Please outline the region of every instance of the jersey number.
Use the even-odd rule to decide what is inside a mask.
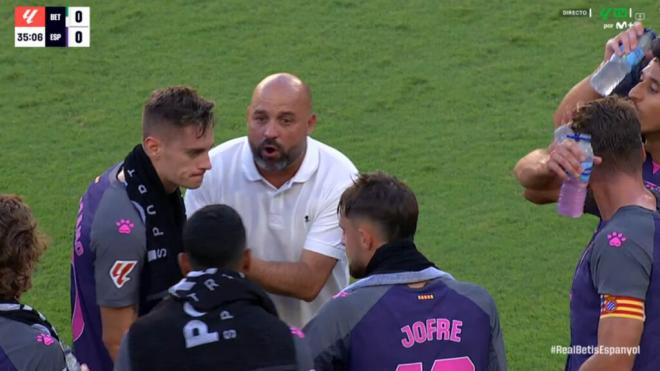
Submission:
[[[469,357],[465,356],[464,357],[440,359],[435,360],[431,368],[431,371],[475,371],[475,366]],[[396,371],[423,371],[423,366],[422,362],[417,362],[415,363],[399,364],[396,369]]]

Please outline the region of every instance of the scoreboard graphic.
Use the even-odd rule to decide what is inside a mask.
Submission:
[[[15,47],[90,47],[90,7],[17,6],[15,10]]]

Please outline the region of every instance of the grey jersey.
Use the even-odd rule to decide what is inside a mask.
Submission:
[[[61,371],[67,369],[64,354],[60,344],[57,340],[48,334],[47,330],[37,325],[30,326],[23,323],[0,317],[0,370],[5,371]]]
[[[140,275],[146,255],[146,235],[142,217],[138,212],[135,205],[129,200],[124,184],[111,177],[110,184],[96,210],[91,229],[91,252],[95,256],[94,267],[94,274],[96,286],[96,301],[99,306],[112,307],[121,307],[139,304]]]
[[[117,164],[96,179],[81,199],[76,225],[71,279],[72,333],[76,357],[93,371],[107,371],[112,369],[112,362],[102,340],[102,327],[99,306],[110,307],[122,307],[139,304],[140,290],[140,275],[147,257],[146,248],[146,235],[141,210],[129,200],[124,184],[116,178],[121,164]]]
[[[584,347],[597,346],[599,325],[602,318],[618,317],[643,321],[644,327],[640,343],[639,353],[635,358],[634,370],[657,370],[660,359],[660,354],[656,351],[660,342],[660,319],[658,303],[660,296],[660,276],[654,266],[660,259],[660,214],[656,211],[633,205],[619,208],[609,221],[601,221],[597,231],[592,240],[584,251],[575,271],[570,298],[571,336],[571,345]],[[565,369],[577,371],[592,354],[570,354]],[[657,193],[656,198],[660,201]]]

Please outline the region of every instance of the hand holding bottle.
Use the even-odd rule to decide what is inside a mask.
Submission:
[[[609,61],[613,55],[621,56],[628,54],[638,46],[639,39],[644,33],[644,26],[639,22],[638,22],[628,29],[622,32],[607,41],[604,53],[603,62]]]
[[[643,59],[649,50],[655,34],[651,31],[645,32],[640,22],[630,29],[609,40],[606,45],[605,54],[605,60],[594,74],[591,76],[590,83],[593,89],[601,96],[608,96]],[[642,34],[638,37],[641,29]]]

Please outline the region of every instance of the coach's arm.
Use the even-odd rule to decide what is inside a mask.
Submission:
[[[318,212],[311,216],[311,225],[306,234],[304,245],[300,247],[301,254],[297,261],[267,261],[254,257],[246,273],[249,278],[254,280],[267,290],[276,294],[290,296],[310,302],[316,298],[326,283],[338,261],[346,256],[344,247],[342,243],[342,233],[339,223],[337,211],[340,196],[345,187],[336,187],[332,194],[327,197],[318,208]]]
[[[337,261],[337,259],[312,251],[304,249],[298,262],[288,262],[266,261],[253,256],[246,272],[249,278],[255,281],[270,292],[277,294],[295,297],[309,302],[315,299],[327,281]]]
[[[598,346],[609,347],[621,347],[618,349],[626,349],[631,350],[639,345],[643,330],[644,321],[637,319],[613,317],[609,318],[601,318],[599,322],[598,331]],[[625,371],[632,370],[635,359],[635,354],[594,354],[581,366],[580,371]]]

